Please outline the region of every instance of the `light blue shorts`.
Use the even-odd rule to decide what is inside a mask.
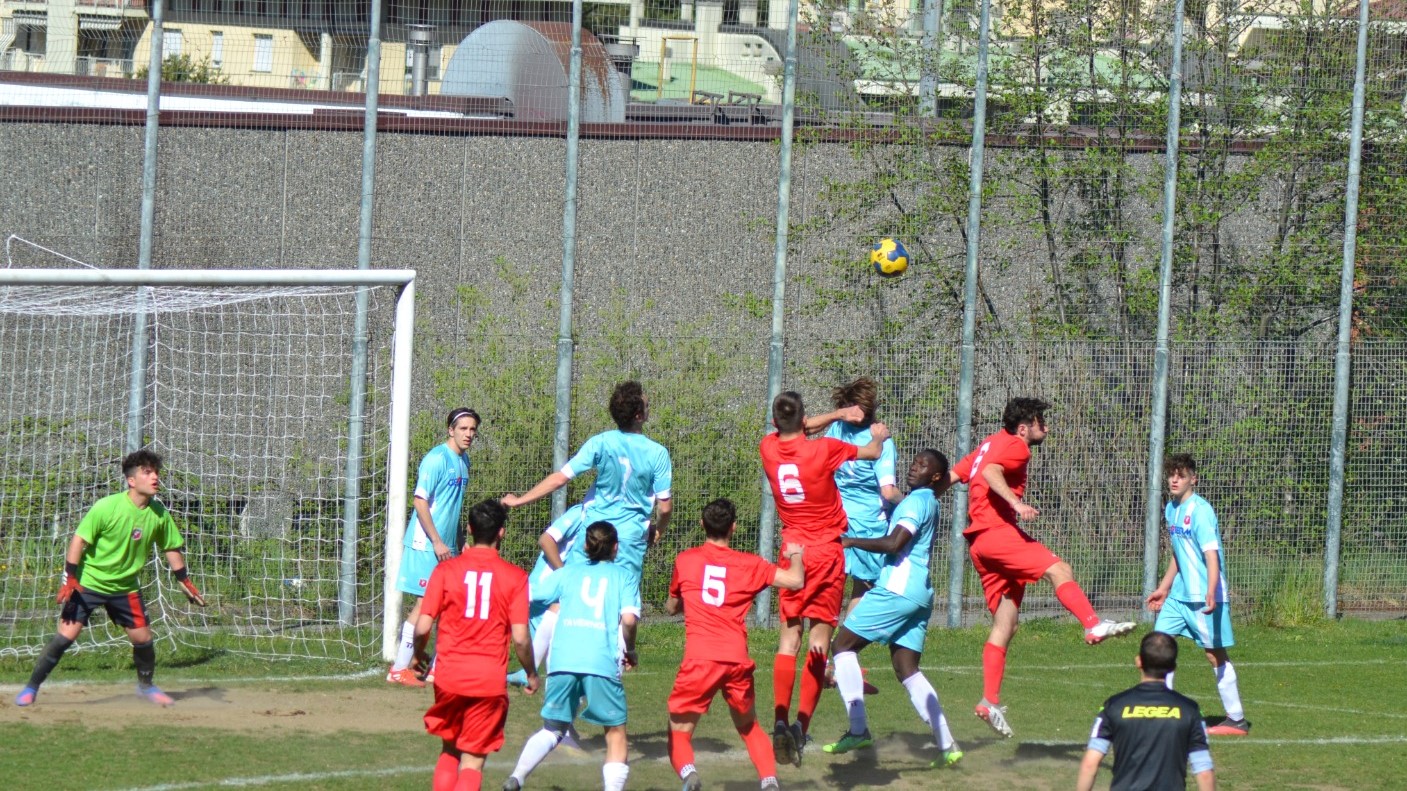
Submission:
[[[420,597],[424,597],[429,578],[438,563],[435,553],[431,550],[422,551],[404,546],[396,589],[404,593]]]
[[[878,578],[887,556],[883,553],[872,552],[855,548],[844,548],[845,572],[851,577],[873,584]]]
[[[617,726],[625,724],[627,712],[626,699],[623,686],[619,680],[595,675],[560,672],[548,674],[544,702],[541,712],[542,719],[571,723],[579,714],[584,721],[603,726]],[[585,709],[581,705],[581,699],[585,697]]]
[[[852,613],[845,620],[843,626],[858,636],[871,642],[901,647],[922,653],[928,624],[932,611],[931,605],[922,605],[884,588],[874,588],[862,597]]]
[[[1204,604],[1200,602],[1187,602],[1167,599],[1158,613],[1153,630],[1171,635],[1190,638],[1202,649],[1228,648],[1234,645],[1234,641],[1228,604],[1220,601],[1211,614],[1203,614],[1201,610]]]

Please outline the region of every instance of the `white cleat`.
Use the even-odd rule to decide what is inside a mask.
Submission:
[[[1084,640],[1088,645],[1095,645],[1107,639],[1127,635],[1133,632],[1137,626],[1135,622],[1118,622],[1107,619],[1097,624],[1093,627],[1085,630]]]

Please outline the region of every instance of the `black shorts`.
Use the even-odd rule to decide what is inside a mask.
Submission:
[[[82,590],[74,592],[63,606],[60,619],[65,622],[75,622],[86,625],[94,611],[103,607],[113,623],[124,628],[141,628],[149,626],[144,603],[140,591],[112,594],[104,594],[88,590]]]

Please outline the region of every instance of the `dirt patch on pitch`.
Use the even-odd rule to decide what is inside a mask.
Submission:
[[[168,726],[174,723],[219,729],[261,731],[271,728],[326,733],[349,731],[374,733],[413,732],[423,729],[423,713],[432,701],[431,691],[371,685],[309,690],[272,690],[255,686],[173,685],[162,687],[177,701],[173,707],[161,708],[138,697],[129,684],[46,685],[34,706],[22,710],[8,701],[0,708],[0,720],[45,725],[75,725],[120,728],[136,725]]]

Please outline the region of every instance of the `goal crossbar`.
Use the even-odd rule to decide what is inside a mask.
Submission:
[[[414,316],[415,269],[352,270],[340,269],[239,269],[215,270],[169,269],[0,269],[0,288],[23,286],[77,287],[102,286],[218,288],[225,287],[396,287],[398,291],[395,309],[390,407],[390,427],[387,472],[387,489],[382,641],[382,654],[389,659],[395,654],[402,598],[395,587],[408,517],[408,481],[412,343]],[[0,307],[4,302],[4,294],[0,292]]]

